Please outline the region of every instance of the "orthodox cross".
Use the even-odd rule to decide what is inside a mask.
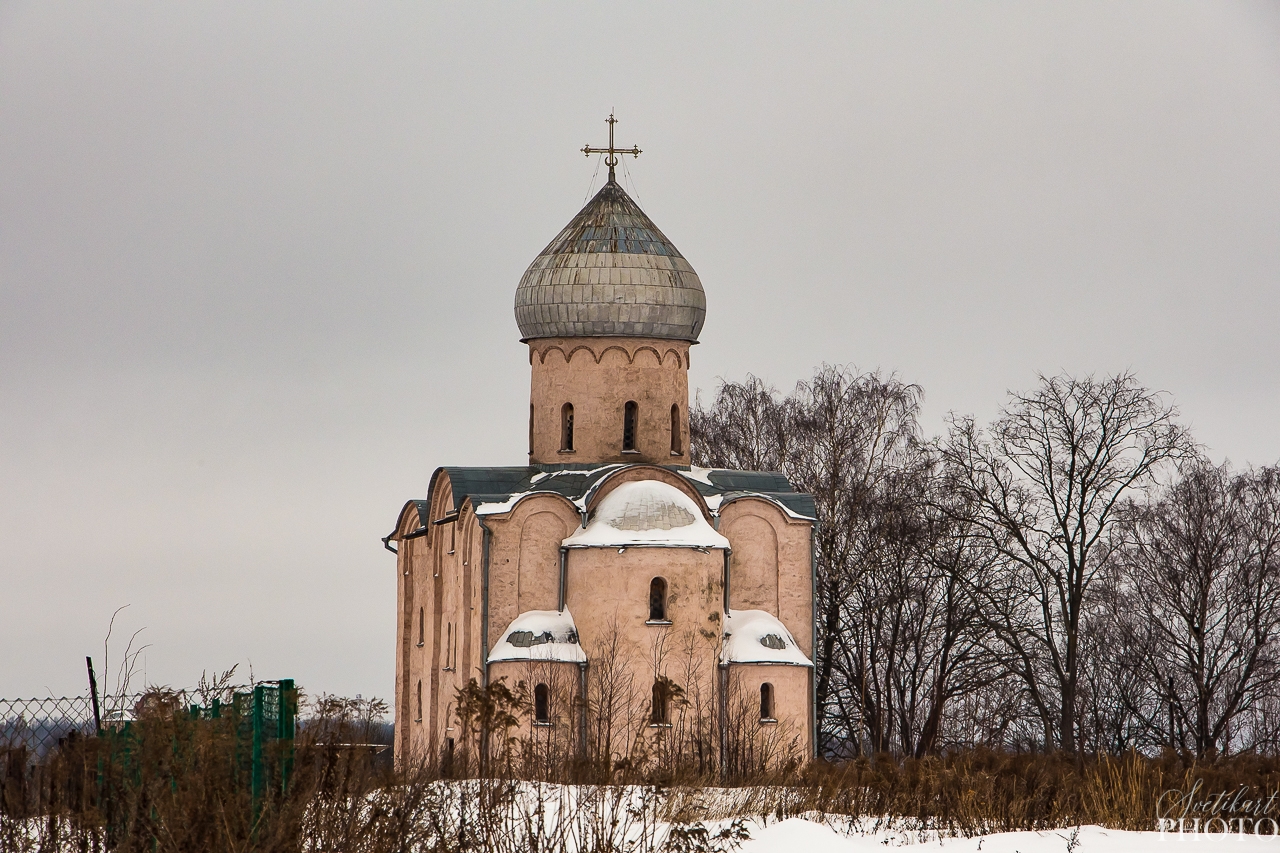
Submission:
[[[615,168],[618,162],[618,154],[630,154],[637,158],[642,151],[635,145],[628,149],[615,148],[614,143],[614,126],[617,122],[612,112],[607,120],[609,127],[609,144],[607,148],[595,148],[588,145],[581,149],[587,157],[594,153],[603,153],[607,155],[605,161],[609,168],[609,181],[615,181]]]

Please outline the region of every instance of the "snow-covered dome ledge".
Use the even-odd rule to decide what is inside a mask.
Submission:
[[[726,613],[724,623],[724,641],[722,651],[722,663],[782,664],[812,667],[812,663],[799,649],[793,637],[781,621],[768,612],[760,610],[737,610]]]
[[[488,664],[503,661],[546,661],[580,663],[586,662],[587,658],[579,642],[576,625],[568,609],[561,611],[527,611],[517,616],[503,633],[502,638],[494,647],[488,657]]]
[[[561,543],[566,547],[621,547],[644,546],[690,547],[709,549],[730,549],[729,541],[708,524],[696,502],[675,486],[655,480],[623,482],[603,497],[592,513],[585,528],[581,526]]]

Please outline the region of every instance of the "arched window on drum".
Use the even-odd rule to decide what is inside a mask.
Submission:
[[[560,452],[570,453],[574,451],[574,408],[571,403],[565,402],[562,407],[561,442]]]
[[[624,407],[623,443],[621,448],[625,452],[637,450],[638,412],[638,404],[634,401],[628,401]]]

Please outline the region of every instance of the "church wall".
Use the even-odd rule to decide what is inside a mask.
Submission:
[[[733,664],[730,668],[730,730],[738,741],[735,747],[753,749],[756,757],[775,767],[789,760],[806,760],[813,755],[810,708],[812,696],[812,668],[786,665]],[[762,721],[760,717],[760,687],[766,683],[772,686],[774,723]]]
[[[567,596],[596,691],[614,690],[610,702],[596,702],[613,708],[611,718],[593,722],[595,732],[606,731],[612,744],[606,747],[598,737],[595,750],[611,750],[617,758],[627,755],[635,735],[663,738],[670,733],[647,726],[653,685],[658,674],[672,679],[682,690],[701,699],[703,715],[713,720],[721,628],[723,559],[721,551],[700,552],[689,548],[634,547],[620,552],[615,548],[570,549],[567,559]],[[650,582],[656,576],[667,581],[667,624],[649,623]]]
[[[430,719],[432,688],[429,666],[438,620],[436,606],[436,580],[433,570],[433,544],[427,536],[401,541],[400,546],[407,572],[403,579],[409,602],[403,645],[406,655],[406,664],[402,671],[404,679],[401,706],[403,716],[397,718],[397,727],[403,731],[402,741],[407,747],[405,754],[421,754],[426,746],[426,721]]]
[[[451,483],[443,471],[435,481],[427,519],[404,519],[399,533],[402,538],[426,523],[427,533],[399,541],[401,622],[397,664],[396,731],[397,756],[417,759],[435,757],[454,727],[453,700],[457,690],[470,677],[478,677],[479,617],[480,544],[479,527],[468,505],[453,520],[440,524],[431,523],[450,516],[453,510]]]
[[[547,762],[549,768],[560,769],[564,762],[576,756],[579,737],[578,715],[581,711],[578,699],[580,692],[580,667],[577,663],[540,661],[501,661],[490,664],[490,684],[503,680],[507,687],[523,700],[520,712],[520,723],[512,733],[529,741],[540,758]],[[535,690],[539,684],[547,685],[549,697],[549,721],[540,724],[535,717]]]
[[[530,461],[537,464],[620,462],[649,462],[657,464],[689,464],[688,435],[688,342],[619,337],[615,338],[540,338],[530,342],[531,398]],[[623,451],[624,408],[628,401],[637,402],[636,451]],[[574,405],[574,452],[562,452],[562,408],[566,402]],[[671,405],[678,406],[679,452],[673,454],[671,439]]]
[[[439,756],[451,737],[457,739],[456,694],[472,678],[480,681],[483,673],[477,668],[480,597],[476,594],[474,578],[482,572],[478,553],[479,527],[468,503],[464,505],[456,521],[437,526],[433,532],[437,534],[435,581],[440,604],[432,654],[423,664],[429,668],[433,685],[432,714],[425,744],[430,756]]]
[[[416,540],[400,540],[398,544],[397,565],[397,611],[399,615],[397,629],[395,695],[393,705],[395,729],[393,750],[397,756],[404,755],[408,747],[409,722],[412,713],[411,666],[412,645],[416,626],[416,600],[412,577],[413,572],[412,547]],[[402,527],[398,532],[405,533]]]
[[[722,551],[637,546],[628,548],[574,548],[567,553],[567,606],[574,615],[597,687],[604,672],[627,683],[626,696],[604,728],[617,734],[611,749],[623,756],[637,735],[660,741],[678,736],[647,725],[652,682],[659,671],[698,697],[702,714],[716,695],[724,564]],[[429,526],[429,534],[400,542],[401,640],[397,648],[397,754],[437,758],[451,738],[458,739],[455,693],[470,678],[482,681],[484,640],[482,636],[483,530],[467,502],[455,522]],[[741,498],[724,506],[719,527],[733,545],[730,594],[732,608],[760,608],[779,615],[806,654],[812,657],[812,612],[810,608],[809,522],[791,518],[770,501]],[[560,543],[581,521],[578,510],[558,495],[534,495],[519,501],[510,513],[484,517],[492,533],[490,544],[488,647],[494,646],[517,614],[533,609],[552,610],[558,606]],[[782,729],[796,728],[808,747],[809,668],[765,667],[780,672],[774,681],[776,706],[788,714],[776,724],[762,724],[771,743]],[[577,745],[577,725],[557,719],[552,727],[534,726],[530,717],[521,723],[551,756]],[[693,488],[675,473],[639,466],[619,473],[602,484],[598,499],[623,482],[644,478],[670,480],[687,492]],[[667,580],[669,625],[648,625],[650,580],[656,576]],[[532,691],[527,665],[505,662],[490,667],[491,680],[507,674],[510,686],[523,679]],[[439,519],[452,511],[449,478],[440,475],[430,513]],[[556,675],[557,707],[572,702],[579,687],[575,676]],[[744,682],[736,671],[759,668],[735,666],[734,684],[758,692],[762,676]],[[416,719],[416,682],[423,682],[423,719]],[[594,751],[600,726],[593,722],[589,741]],[[402,535],[418,527],[416,518],[401,531]]]
[[[791,632],[802,651],[813,659],[812,565],[811,554],[812,524],[806,520],[792,518],[774,503],[763,499],[745,498],[724,505],[720,513],[720,532],[731,542],[730,591],[730,609],[763,609],[776,615]]]
[[[577,548],[569,550],[567,568],[567,603],[577,625],[581,642],[590,659],[593,645],[608,641],[616,628],[631,651],[649,661],[656,641],[674,631],[705,631],[711,633],[710,641],[717,647],[721,623],[723,558],[720,550],[704,552],[689,548],[632,547],[621,550],[614,548]],[[651,580],[660,576],[667,582],[667,614],[670,626],[648,624]]]
[[[468,539],[467,558],[470,569],[467,578],[469,600],[468,623],[464,636],[465,679],[475,678],[479,684],[484,681],[483,639],[482,633],[484,608],[484,534],[477,517],[473,513],[468,516]]]
[[[491,530],[490,550],[488,647],[492,648],[500,639],[505,628],[522,612],[532,609],[556,610],[559,603],[559,545],[579,523],[579,513],[567,500],[553,495],[533,495],[519,501],[511,512],[501,515],[485,516],[485,523]],[[556,539],[557,523],[562,531]]]

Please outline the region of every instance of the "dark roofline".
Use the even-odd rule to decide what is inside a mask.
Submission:
[[[656,465],[649,463],[569,463],[571,464],[492,467],[443,466],[433,471],[428,494],[434,493],[440,474],[445,473],[450,479],[454,509],[460,509],[466,500],[471,499],[473,504],[500,503],[519,493],[552,493],[574,501],[588,494],[600,482],[620,470],[641,465],[669,470],[682,475],[704,499],[715,496],[734,497],[759,496],[776,503],[798,516],[816,521],[816,509],[812,496],[796,492],[783,473],[772,471],[760,472],[711,469],[707,472],[708,483],[692,476],[690,466]],[[429,499],[417,501],[421,524],[425,526],[431,522]]]

